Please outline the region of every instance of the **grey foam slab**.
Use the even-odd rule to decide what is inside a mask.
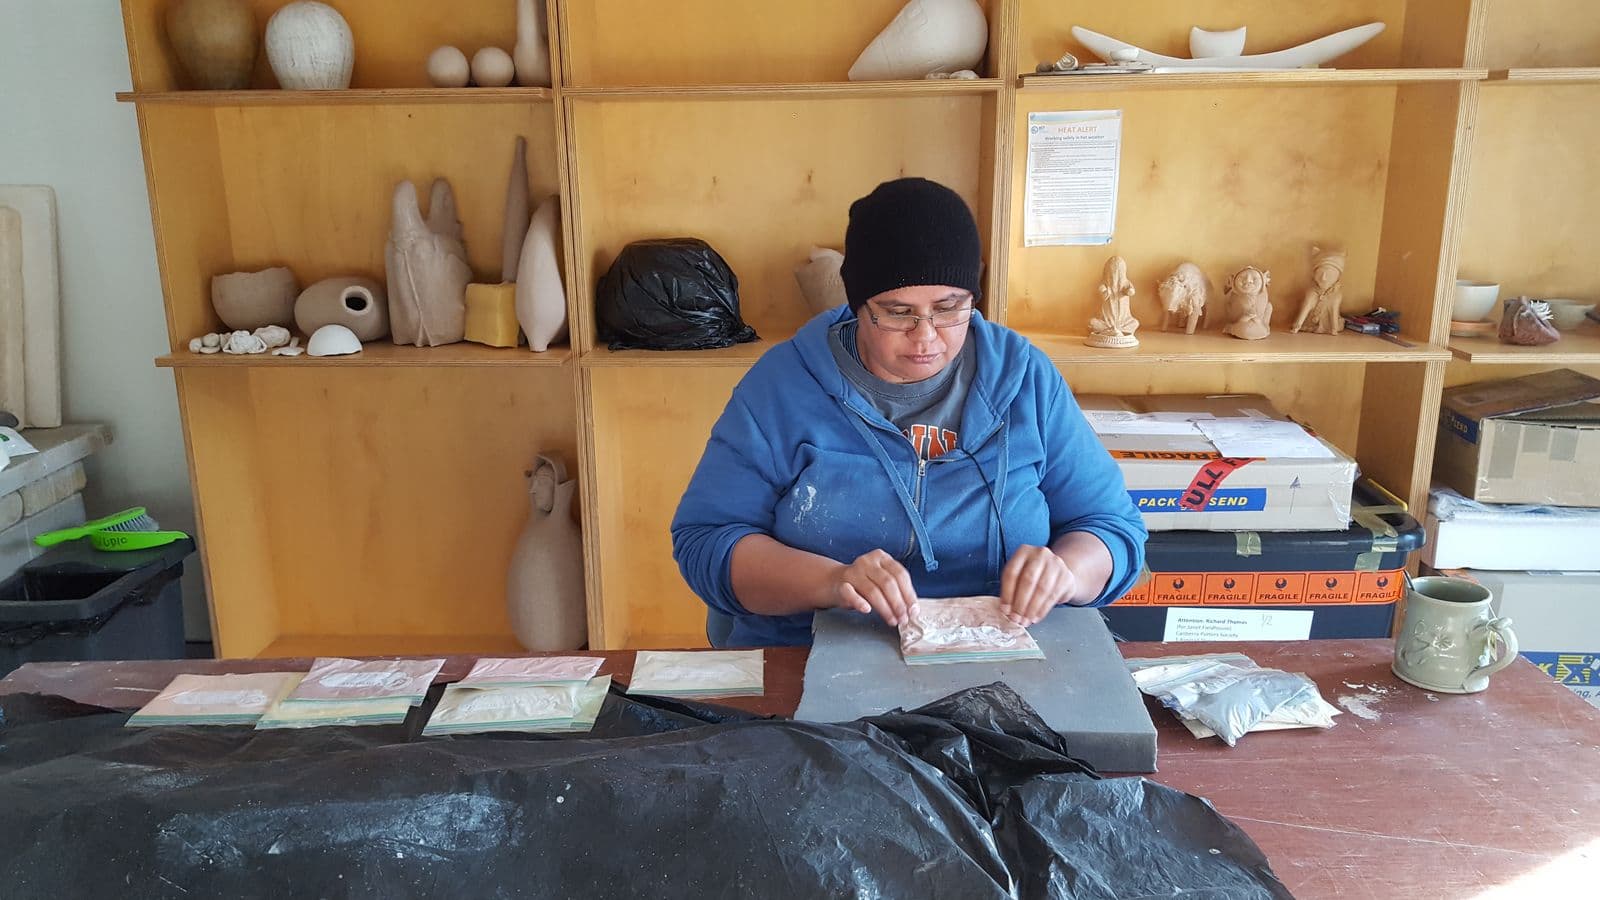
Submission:
[[[914,708],[966,688],[1002,681],[1020,694],[1066,741],[1071,753],[1105,772],[1149,773],[1156,770],[1156,728],[1099,611],[1093,609],[1058,608],[1030,630],[1047,659],[994,663],[966,663],[908,666],[901,659],[897,632],[876,618],[837,609],[814,616],[814,641],[805,672],[802,697],[795,719],[816,722],[843,722],[900,708]]]

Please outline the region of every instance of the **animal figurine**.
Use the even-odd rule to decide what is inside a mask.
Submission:
[[[1202,270],[1194,263],[1186,262],[1181,264],[1159,285],[1158,293],[1164,311],[1162,331],[1168,331],[1174,314],[1185,324],[1185,334],[1193,335],[1206,312],[1210,291],[1210,285]]]
[[[1270,272],[1261,270],[1253,266],[1248,266],[1234,273],[1223,290],[1228,297],[1227,310],[1228,323],[1224,329],[1225,333],[1244,340],[1261,340],[1270,335],[1272,309],[1268,292],[1270,281]]]
[[[1140,324],[1131,311],[1131,299],[1136,291],[1127,274],[1126,261],[1118,255],[1108,259],[1104,267],[1102,283],[1098,289],[1101,299],[1100,315],[1092,318],[1089,324],[1091,333],[1084,342],[1089,346],[1104,348],[1131,348],[1139,345],[1134,333]]]
[[[1346,264],[1346,253],[1341,250],[1324,251],[1314,245],[1311,249],[1312,267],[1311,284],[1300,307],[1292,332],[1299,333],[1310,322],[1309,331],[1320,334],[1335,334],[1342,330],[1340,315],[1342,300],[1342,277]]]

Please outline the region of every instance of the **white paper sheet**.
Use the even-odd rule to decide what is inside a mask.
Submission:
[[[1194,641],[1283,640],[1309,640],[1314,611],[1298,611],[1209,610],[1205,609],[1174,607],[1167,610],[1163,640],[1169,642]]]
[[[1335,454],[1296,423],[1282,420],[1253,418],[1206,419],[1197,423],[1199,429],[1223,455],[1233,457],[1264,458],[1334,458]]]
[[[1121,110],[1088,111],[1036,112],[1029,114],[1027,167],[1025,197],[1025,246],[1108,245],[1114,235],[1118,200],[1122,123]]]
[[[1085,418],[1097,434],[1140,435],[1178,435],[1199,437],[1200,433],[1192,421],[1164,419],[1122,411],[1083,410]]]

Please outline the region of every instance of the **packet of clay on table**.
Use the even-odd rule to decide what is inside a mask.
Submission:
[[[562,656],[556,657],[504,658],[485,658],[477,660],[467,675],[455,684],[462,687],[511,686],[533,686],[557,684],[586,685],[598,672],[603,662],[601,657]]]
[[[739,651],[638,651],[628,693],[670,697],[699,698],[745,696],[761,696],[764,692],[764,655],[762,650],[743,650]]]
[[[403,698],[412,706],[419,705],[445,663],[443,659],[419,660],[388,659],[362,660],[339,658],[318,658],[298,686],[287,698],[288,703],[321,702],[376,701]]]
[[[919,599],[909,620],[899,627],[902,654],[906,665],[1045,659],[1044,654],[1027,630],[1001,614],[999,597],[980,596],[939,599]]]
[[[235,673],[214,675],[180,674],[157,696],[126,721],[126,727],[143,727],[165,725],[252,725],[300,681],[301,673],[266,672],[262,673]]]
[[[274,705],[256,724],[257,730],[309,728],[327,726],[387,725],[404,723],[412,707],[410,700],[405,696],[392,698],[351,700],[347,701],[294,701],[286,697]]]

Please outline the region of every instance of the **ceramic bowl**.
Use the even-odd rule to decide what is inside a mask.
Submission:
[[[1597,305],[1592,301],[1562,298],[1546,299],[1550,307],[1554,326],[1561,331],[1573,331],[1585,322],[1586,316]]]
[[[1456,282],[1456,294],[1452,314],[1452,321],[1469,322],[1479,322],[1497,308],[1500,291],[1500,284],[1459,279]]]

